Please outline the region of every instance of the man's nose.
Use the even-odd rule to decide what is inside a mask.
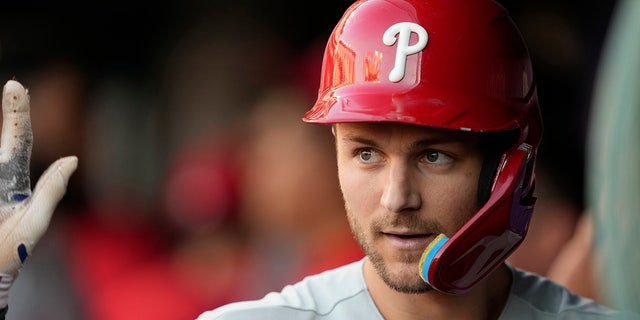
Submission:
[[[402,212],[408,210],[415,210],[420,208],[421,204],[421,198],[418,186],[416,182],[418,173],[413,171],[410,166],[404,163],[398,163],[396,164],[390,164],[388,168],[389,169],[380,201],[382,206],[391,212]]]

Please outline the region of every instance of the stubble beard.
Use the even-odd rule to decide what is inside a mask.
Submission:
[[[399,256],[401,262],[406,264],[408,267],[394,273],[389,267],[383,256],[374,248],[373,244],[368,241],[365,230],[356,217],[347,208],[347,215],[353,236],[359,244],[367,256],[379,276],[385,283],[389,287],[397,292],[411,294],[419,294],[433,291],[432,287],[422,280],[419,274],[419,261],[420,257],[413,254],[404,254]],[[371,234],[376,234],[375,230],[371,230]],[[376,227],[371,227],[371,229],[376,229]]]

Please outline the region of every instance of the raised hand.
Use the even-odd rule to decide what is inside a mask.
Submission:
[[[30,185],[29,167],[33,137],[31,125],[29,96],[27,91],[18,81],[8,81],[3,88],[2,108],[3,112],[2,134],[0,149],[0,276],[3,283],[8,276],[15,277],[25,260],[31,253],[35,245],[46,231],[53,212],[66,191],[66,186],[71,175],[77,168],[77,158],[73,156],[62,158],[56,161],[42,174],[32,193]]]

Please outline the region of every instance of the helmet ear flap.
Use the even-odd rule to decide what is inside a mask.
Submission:
[[[478,187],[478,206],[481,207],[488,201],[494,184],[497,171],[499,165],[504,157],[503,153],[492,152],[484,156],[483,162],[479,178]]]
[[[481,207],[488,201],[494,186],[498,169],[500,165],[506,157],[505,152],[517,142],[518,132],[516,129],[511,131],[495,133],[489,133],[485,138],[483,147],[486,151],[479,177],[477,196],[478,202],[478,206]]]
[[[535,198],[525,196],[524,201],[521,195],[531,190],[529,183],[523,180],[531,175],[527,171],[531,166],[534,148],[525,142],[509,149],[504,154],[505,160],[500,162],[492,193],[485,205],[450,238],[445,235],[439,236],[424,250],[419,266],[421,277],[433,288],[442,292],[453,294],[465,293],[486,276],[515,250],[525,237],[533,209]]]

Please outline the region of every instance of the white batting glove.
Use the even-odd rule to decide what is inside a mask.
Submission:
[[[38,241],[46,231],[53,212],[66,191],[68,180],[77,167],[77,158],[73,156],[62,158],[54,162],[41,176],[33,192],[31,192],[29,167],[33,137],[30,116],[30,105],[28,91],[18,81],[8,81],[3,88],[2,100],[3,118],[0,151],[0,309],[7,306],[8,291],[18,272]]]

